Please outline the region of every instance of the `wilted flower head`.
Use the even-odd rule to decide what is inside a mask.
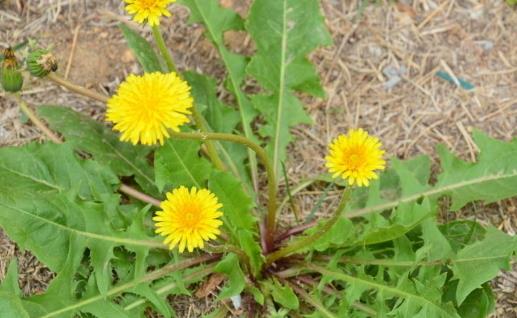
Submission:
[[[178,246],[179,252],[183,252],[186,247],[190,253],[196,248],[203,248],[205,241],[216,238],[220,233],[219,228],[223,223],[218,219],[224,214],[219,210],[223,207],[218,201],[217,197],[207,189],[197,189],[194,187],[190,190],[182,186],[178,188],[167,194],[167,199],[161,203],[162,211],[157,212],[153,219],[156,223],[156,233],[165,237],[164,243],[172,249]]]
[[[143,23],[147,22],[150,26],[159,25],[161,15],[169,17],[171,15],[167,8],[169,4],[174,2],[177,0],[124,0],[127,4],[125,8],[129,14],[133,15],[133,19],[139,23]]]
[[[349,185],[368,186],[371,179],[378,179],[377,170],[384,170],[386,162],[383,158],[384,151],[380,148],[381,144],[378,138],[371,136],[365,131],[361,129],[354,129],[349,131],[347,135],[341,135],[334,139],[329,146],[329,153],[326,159],[326,166],[335,178],[339,177],[345,179]]]
[[[114,123],[113,129],[122,133],[121,141],[130,141],[134,144],[141,143],[147,145],[152,145],[158,143],[163,144],[165,138],[169,137],[168,128],[178,132],[180,126],[189,122],[188,115],[193,104],[188,83],[181,79],[174,73],[161,74],[157,72],[144,74],[143,76],[130,75],[119,87],[117,93],[109,99],[107,105],[106,120]]]

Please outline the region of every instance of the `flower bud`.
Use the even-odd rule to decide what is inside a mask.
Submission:
[[[21,73],[18,68],[18,64],[13,50],[9,48],[4,51],[4,60],[2,64],[0,75],[0,82],[5,91],[10,92],[16,92],[20,91],[23,85],[23,77]]]
[[[30,52],[27,61],[27,69],[32,76],[40,77],[44,77],[51,72],[55,72],[57,70],[58,66],[57,62],[55,58],[52,53],[47,50],[43,49],[37,49]]]

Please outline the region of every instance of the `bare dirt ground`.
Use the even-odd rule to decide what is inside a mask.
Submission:
[[[508,7],[503,1],[487,0],[420,0],[362,5],[368,1],[350,0],[322,0],[323,11],[334,40],[334,46],[321,49],[312,56],[320,71],[328,96],[326,100],[304,98],[315,125],[296,128],[297,142],[291,148],[288,172],[294,183],[322,169],[325,146],[332,137],[350,127],[362,127],[381,137],[389,154],[405,159],[421,152],[435,157],[434,147],[441,142],[466,159],[474,160],[477,150],[470,136],[472,129],[479,129],[495,137],[508,140],[517,135],[517,11]],[[120,19],[125,19],[121,1],[81,0],[0,0],[0,47],[17,44],[28,37],[38,39],[42,45],[53,45],[60,61],[60,72],[76,83],[110,94],[126,74],[140,71],[116,26]],[[202,36],[203,28],[187,25],[188,11],[174,4],[174,20],[165,22],[168,43],[181,70],[190,69],[220,77],[224,71],[212,46]],[[37,293],[45,289],[53,274],[36,260],[30,253],[21,251],[0,231],[0,279],[10,258],[17,257],[20,264],[20,283],[25,293]],[[64,104],[99,119],[103,117],[104,105],[75,96],[47,82],[26,79],[24,97],[32,104]],[[0,94],[0,146],[13,146],[43,138],[34,126],[21,123],[18,109]],[[486,224],[491,224],[514,236],[517,226],[517,212],[515,199],[486,207],[474,206],[461,212],[461,217],[479,219]],[[517,317],[517,267],[512,271],[502,273],[494,282],[498,300],[496,317]],[[474,85],[474,90],[467,90],[437,76],[436,71],[445,71],[454,78],[463,79]],[[299,202],[304,211],[308,211],[321,190],[311,188]],[[248,0],[220,0],[223,5],[235,7],[242,14],[246,13]],[[239,51],[239,43],[250,43],[242,34],[231,34],[227,39],[230,46]]]

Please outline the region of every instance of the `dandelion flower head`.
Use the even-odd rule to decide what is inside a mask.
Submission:
[[[369,181],[378,178],[377,171],[385,168],[386,163],[383,158],[384,152],[381,148],[381,144],[378,138],[371,136],[365,131],[361,129],[354,129],[349,131],[347,135],[341,135],[334,139],[329,146],[329,153],[326,159],[326,166],[334,178],[342,178],[347,181],[349,185],[365,186],[369,186]]]
[[[164,243],[172,249],[178,246],[179,252],[183,252],[186,247],[190,253],[196,248],[204,248],[204,242],[216,238],[220,233],[219,227],[224,223],[218,219],[224,214],[219,210],[223,207],[218,201],[217,197],[207,189],[197,189],[193,186],[190,190],[182,185],[180,188],[175,189],[167,194],[167,199],[161,203],[162,211],[157,212],[153,219],[156,223],[156,233],[165,237]]]
[[[151,26],[159,25],[160,17],[165,16],[167,17],[171,15],[167,8],[169,4],[174,2],[177,0],[124,0],[127,4],[125,8],[129,14],[133,15],[133,19],[137,22],[142,24],[146,22]]]
[[[178,132],[181,125],[189,122],[188,115],[193,104],[193,100],[190,93],[190,86],[174,73],[163,74],[157,72],[145,74],[142,76],[130,75],[119,87],[115,95],[109,99],[107,105],[106,120],[115,124],[113,129],[121,133],[121,141],[129,141],[135,144],[141,143],[145,145],[163,144],[165,138],[169,137],[168,129]]]

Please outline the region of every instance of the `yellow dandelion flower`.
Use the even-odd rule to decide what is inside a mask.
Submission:
[[[133,15],[133,19],[137,22],[142,24],[146,22],[151,26],[159,25],[159,21],[161,16],[169,17],[171,15],[167,8],[169,4],[174,2],[177,0],[123,0],[128,4],[125,8],[129,14]]]
[[[361,129],[355,129],[349,131],[347,135],[341,135],[334,139],[329,146],[329,154],[326,158],[326,166],[334,178],[339,177],[346,179],[349,185],[368,186],[370,180],[379,178],[375,170],[384,170],[386,163],[383,157],[384,151],[380,148],[381,144],[378,138],[371,136],[365,131]]]
[[[217,197],[207,189],[197,189],[193,186],[190,191],[186,187],[182,186],[166,194],[168,199],[161,203],[162,211],[157,212],[153,219],[156,223],[156,233],[165,237],[164,243],[171,249],[179,246],[179,252],[183,252],[186,247],[190,253],[196,248],[203,248],[205,241],[216,238],[220,233],[219,228],[223,223],[218,219],[224,214],[219,210],[223,207],[218,201]]]
[[[135,144],[139,142],[145,145],[163,144],[165,138],[169,137],[168,129],[178,132],[181,125],[189,122],[188,115],[193,104],[193,100],[190,93],[190,86],[174,73],[161,74],[157,72],[144,74],[143,76],[130,75],[119,87],[116,94],[109,99],[107,105],[106,120],[115,124],[113,129],[122,133],[120,139],[124,141],[129,141]]]

